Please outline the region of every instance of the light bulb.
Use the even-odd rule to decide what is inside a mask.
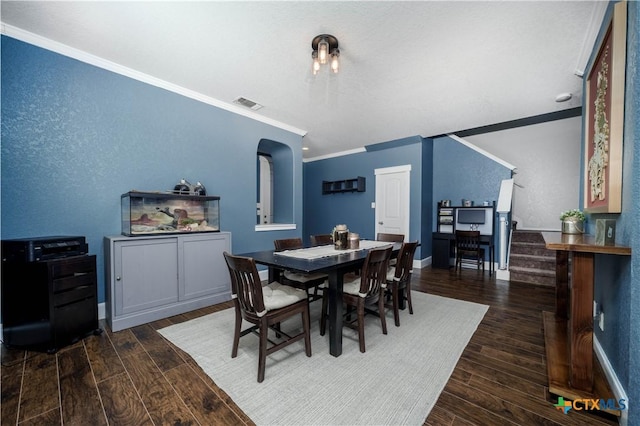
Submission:
[[[312,65],[312,71],[313,75],[317,75],[320,69],[320,64],[318,58],[318,52],[313,50],[312,55],[313,60]]]
[[[328,59],[329,54],[328,49],[329,51],[329,44],[326,39],[323,38],[318,44],[318,57],[320,64],[326,64]]]
[[[338,61],[339,55],[339,50],[335,48],[331,55],[331,65],[330,63],[331,68],[334,73],[338,73],[339,67],[339,59]]]

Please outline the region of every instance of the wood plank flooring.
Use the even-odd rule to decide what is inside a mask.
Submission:
[[[189,356],[169,343],[157,333],[157,329],[229,307],[229,302],[115,333],[102,323],[105,332],[99,336],[90,336],[54,355],[2,348],[1,387],[1,425],[241,425],[254,424],[215,383],[207,377]],[[547,381],[541,311],[554,309],[554,288],[500,281],[474,270],[465,270],[460,273],[429,268],[414,270],[413,290],[485,304],[491,307],[464,352],[444,390],[424,425],[616,425],[616,419],[573,410],[566,415],[556,409],[547,397]]]

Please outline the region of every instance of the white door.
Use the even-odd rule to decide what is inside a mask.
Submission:
[[[375,210],[375,233],[387,233],[404,234],[407,242],[409,239],[410,191],[410,177],[411,165],[402,166],[379,169],[375,170],[376,181]]]

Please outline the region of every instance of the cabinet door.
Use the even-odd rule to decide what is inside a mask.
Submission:
[[[189,236],[182,239],[182,284],[180,298],[184,300],[210,295],[218,294],[230,291],[230,278],[223,254],[224,251],[230,251],[230,245],[229,234],[205,234]]]
[[[177,238],[165,238],[157,240],[121,241],[116,242],[114,261],[115,285],[115,314],[120,315],[138,312],[142,310],[164,305],[178,301],[178,248]]]

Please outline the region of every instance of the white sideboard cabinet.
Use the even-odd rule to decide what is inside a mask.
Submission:
[[[107,288],[106,307],[107,321],[113,332],[214,304],[231,300],[230,278],[223,255],[224,251],[231,252],[231,234],[227,232],[176,234],[164,236],[110,236],[104,238],[106,284]]]

